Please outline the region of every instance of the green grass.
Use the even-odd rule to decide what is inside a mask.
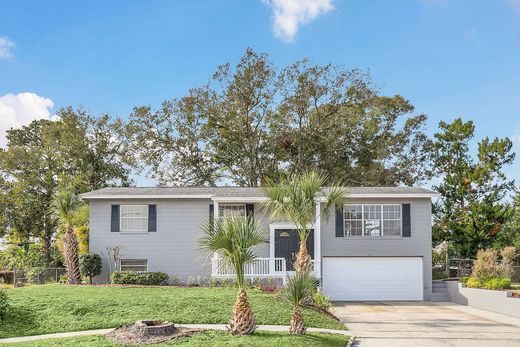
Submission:
[[[154,288],[143,288],[100,286],[71,286],[52,284],[7,290],[11,308],[8,318],[0,324],[0,338],[117,327],[122,324],[142,319],[157,319],[166,320],[176,323],[227,323],[236,295],[236,288],[178,288],[174,287]],[[259,325],[286,325],[290,323],[291,309],[288,303],[277,299],[274,295],[256,290],[250,290],[248,295]],[[341,323],[328,316],[305,308],[304,315],[306,326],[337,329],[346,329]]]
[[[208,331],[209,332],[200,333],[187,337],[181,338],[163,343],[151,345],[160,347],[173,346],[177,347],[192,346],[233,347],[245,346],[258,347],[287,347],[292,346],[315,347],[344,347],[348,341],[348,336],[333,334],[309,333],[302,336],[297,336],[286,333],[274,332],[257,332],[251,336],[236,337],[224,332]],[[106,338],[101,336],[89,336],[83,337],[43,340],[21,343],[8,344],[5,346],[20,347],[52,347],[56,346],[73,347],[101,346],[106,347],[114,347],[123,345],[115,344]]]

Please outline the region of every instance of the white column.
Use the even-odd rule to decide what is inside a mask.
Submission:
[[[213,222],[214,224],[218,221],[219,217],[219,205],[217,201],[213,201],[214,208],[213,210],[214,214],[213,217]],[[213,258],[216,259],[218,258],[218,253],[216,252],[213,253]]]
[[[320,202],[316,202],[316,210],[315,215],[316,217],[314,229],[314,261],[315,267],[314,271],[316,276],[321,280],[321,207]]]

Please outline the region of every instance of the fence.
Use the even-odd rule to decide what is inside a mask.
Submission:
[[[27,269],[15,268],[13,271],[13,281],[14,287],[20,287],[26,284],[34,284],[57,283],[60,281],[60,277],[66,274],[66,268],[41,268],[37,267],[35,268],[25,268]]]

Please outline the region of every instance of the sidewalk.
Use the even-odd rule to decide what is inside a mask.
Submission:
[[[17,337],[0,339],[0,344],[23,342],[48,339],[64,338],[81,336],[96,335],[103,335],[112,331],[114,329],[100,329],[96,330],[93,330],[70,332],[49,334],[32,336]],[[177,324],[175,325],[193,329],[210,330],[227,330],[225,324]],[[289,332],[289,326],[267,325],[259,325],[257,329],[259,331]],[[350,332],[345,330],[341,330],[317,328],[308,328],[307,332],[316,332],[336,334],[351,336]]]

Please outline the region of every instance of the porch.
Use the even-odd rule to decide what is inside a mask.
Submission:
[[[257,258],[256,260],[244,265],[244,274],[247,279],[281,279],[284,284],[288,275],[294,273],[294,271],[287,271],[286,258]],[[214,278],[235,278],[235,272],[225,259],[218,257],[214,257],[211,259],[212,265],[212,269],[211,276]],[[312,260],[312,269],[316,277],[319,278],[319,273],[320,265],[319,261]]]

